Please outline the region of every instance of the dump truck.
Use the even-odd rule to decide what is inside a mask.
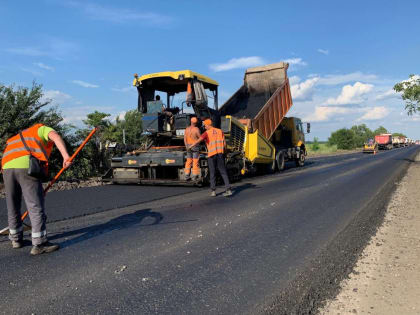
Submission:
[[[246,69],[244,83],[223,105],[220,110],[225,125],[229,125],[234,117],[246,128],[246,134],[251,141],[245,144],[245,150],[250,166],[265,166],[268,171],[283,170],[286,161],[294,161],[297,166],[303,166],[307,152],[305,142],[304,127],[300,118],[294,117],[285,117],[288,111],[293,106],[289,81],[287,75],[288,63],[280,63]],[[306,123],[306,132],[310,133],[310,124]],[[225,134],[230,128],[224,128]]]
[[[111,169],[103,176],[103,180],[118,183],[156,184],[175,185],[203,185],[209,182],[209,174],[205,144],[201,145],[199,162],[200,174],[194,181],[188,180],[184,170],[186,151],[183,141],[184,131],[190,124],[191,117],[199,117],[199,129],[203,120],[211,118],[215,126],[223,130],[226,140],[226,166],[230,180],[236,180],[248,173],[271,173],[284,168],[285,161],[294,161],[298,167],[305,164],[306,149],[303,122],[297,117],[284,117],[293,104],[287,74],[288,63],[280,63],[247,69],[245,73],[244,84],[218,109],[218,83],[210,78],[190,70],[160,72],[140,76],[136,75],[133,84],[138,89],[138,108],[143,114],[143,132],[146,137],[144,144],[138,149],[111,159]],[[160,99],[156,100],[156,92],[166,93],[166,106]],[[209,98],[213,100],[213,106],[209,106]],[[174,106],[176,97],[180,103]],[[311,129],[308,122],[307,133]],[[183,102],[178,98],[184,96]]]
[[[404,146],[405,142],[405,138],[401,136],[393,136],[392,139],[392,144],[394,148],[398,148]]]
[[[393,148],[392,139],[392,134],[381,134],[375,136],[375,140],[378,144],[379,151],[380,150],[390,150]]]

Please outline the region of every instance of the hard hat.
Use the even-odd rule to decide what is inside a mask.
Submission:
[[[192,117],[191,119],[191,123],[195,123],[195,125],[198,121],[196,117]]]
[[[204,120],[204,125],[207,126],[211,126],[212,124],[212,123],[211,119],[208,119]]]

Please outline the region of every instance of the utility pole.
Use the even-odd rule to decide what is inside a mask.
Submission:
[[[124,146],[126,143],[125,130],[124,128],[123,130],[123,142]]]

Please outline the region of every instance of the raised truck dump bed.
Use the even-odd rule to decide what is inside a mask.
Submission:
[[[258,130],[266,139],[270,139],[274,132],[278,127],[292,105],[293,105],[290,90],[289,81],[287,75],[288,63],[281,62],[279,63],[247,69],[244,78],[244,84],[224,103],[220,109],[221,116],[231,115],[237,118],[252,130]]]

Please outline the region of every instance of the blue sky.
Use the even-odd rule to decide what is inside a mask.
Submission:
[[[131,86],[133,73],[143,74],[168,70],[192,69],[209,76],[220,83],[220,102],[226,100],[242,83],[245,67],[288,60],[294,105],[290,113],[312,123],[311,139],[316,136],[324,141],[334,129],[365,123],[373,129],[382,124],[392,132],[402,132],[415,139],[420,138],[420,116],[407,117],[401,97],[390,90],[394,84],[420,72],[420,20],[418,16],[420,1],[410,1],[166,1],[70,1],[41,0],[37,1],[0,1],[0,83],[30,86],[33,80],[43,84],[46,96],[58,104],[67,121],[78,125],[87,113],[97,110],[109,113],[114,117],[136,107],[137,97],[135,88]]]

